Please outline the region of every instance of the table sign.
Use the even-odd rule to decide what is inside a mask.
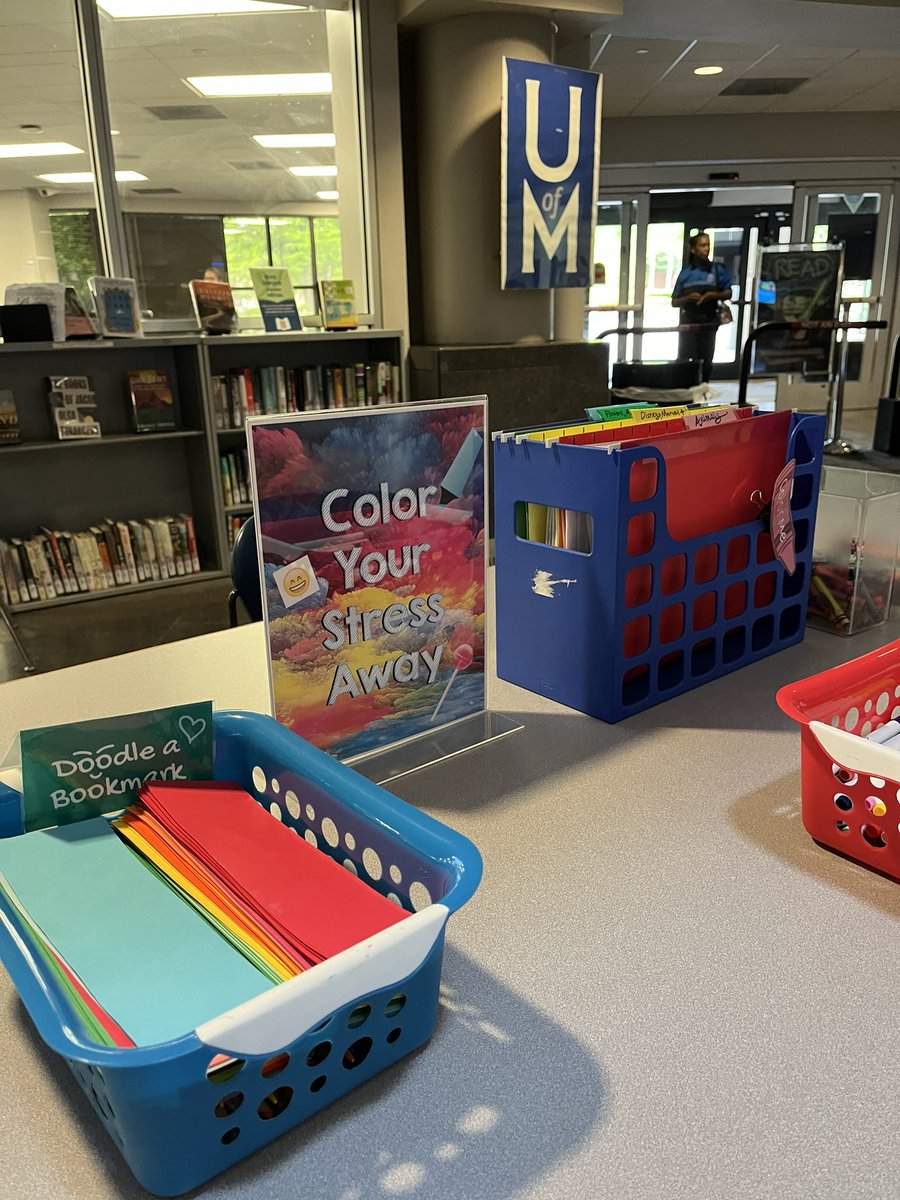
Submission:
[[[255,418],[247,424],[256,528],[265,578],[264,611],[267,629],[274,714],[280,722],[341,761],[352,761],[485,712],[485,398]]]
[[[213,739],[212,702],[203,702],[23,731],[20,740],[23,787],[23,817],[26,831],[67,824],[122,809],[135,800],[140,786],[149,781],[211,780],[213,776]]]

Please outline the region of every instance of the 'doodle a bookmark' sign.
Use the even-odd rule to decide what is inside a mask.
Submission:
[[[20,735],[25,831],[66,824],[118,810],[135,801],[140,787],[148,781],[212,780],[213,760],[212,702],[205,702],[24,731]]]
[[[484,483],[485,400],[481,399],[264,418],[250,422],[248,436],[254,480],[254,504],[266,585],[266,611],[274,713],[280,722],[341,760],[372,752],[485,709],[484,649],[485,601]]]

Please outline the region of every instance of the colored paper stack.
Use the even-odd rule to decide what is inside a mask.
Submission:
[[[48,964],[88,1037],[106,1046],[144,1046],[171,1040],[405,918],[407,914],[279,822],[238,786],[225,783],[155,784],[142,794],[142,802],[111,823],[101,817],[0,841],[0,886],[8,897],[35,952]]]

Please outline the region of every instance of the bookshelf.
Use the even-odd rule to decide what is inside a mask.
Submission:
[[[59,344],[32,343],[0,345],[0,387],[12,391],[18,412],[21,441],[0,446],[0,539],[32,537],[40,527],[82,531],[106,519],[139,521],[187,512],[193,517],[200,567],[199,573],[118,585],[107,590],[71,593],[9,606],[16,613],[225,577],[230,564],[229,521],[251,514],[251,504],[226,504],[220,472],[219,451],[242,451],[246,440],[242,429],[217,430],[211,375],[272,366],[300,369],[383,361],[400,366],[402,339],[400,331],[362,331],[289,334],[237,334],[219,338],[196,336],[74,342]],[[90,375],[96,399],[95,415],[103,431],[100,439],[57,441],[46,396],[48,375]],[[132,370],[166,371],[172,380],[177,430],[135,433],[125,372]]]

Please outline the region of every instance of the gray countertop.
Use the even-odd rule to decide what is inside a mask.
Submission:
[[[895,636],[891,627],[847,640],[812,631],[801,645],[611,728],[506,684],[496,685],[492,706],[520,717],[525,730],[396,782],[391,789],[472,838],[485,856],[485,879],[473,901],[449,923],[439,1027],[429,1046],[206,1186],[200,1195],[231,1200],[377,1200],[394,1197],[434,1200],[876,1200],[900,1196],[899,1139],[894,1124],[900,1086],[891,1048],[898,973],[889,965],[900,915],[900,887],[815,846],[800,825],[799,732],[775,707],[779,685],[863,653]],[[3,1119],[0,1125],[1,1196],[82,1200],[143,1196],[64,1066],[44,1049],[4,975],[0,981]]]

